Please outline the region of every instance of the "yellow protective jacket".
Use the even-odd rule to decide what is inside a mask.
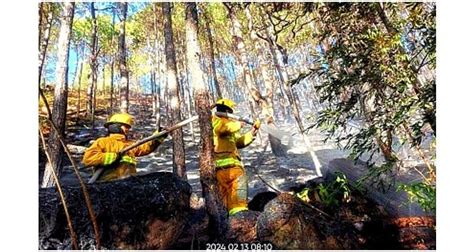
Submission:
[[[240,122],[235,120],[223,117],[219,117],[214,115],[212,118],[213,135],[214,151],[216,155],[216,168],[225,168],[237,166],[243,167],[238,149],[243,148],[251,144],[255,139],[251,131],[248,132],[242,135],[240,134],[241,124]]]
[[[119,151],[128,146],[134,143],[134,141],[128,140],[126,138],[123,134],[110,134],[110,136],[98,138],[85,152],[82,161],[85,166],[93,166],[97,168],[101,167],[105,168],[103,173],[99,180],[109,180],[121,178],[127,175],[136,173],[136,157],[147,155],[155,150],[164,140],[164,138],[157,139],[146,143],[130,150],[126,154],[121,157],[119,162],[113,162],[116,158]]]

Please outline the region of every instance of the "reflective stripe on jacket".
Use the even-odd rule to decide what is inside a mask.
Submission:
[[[243,164],[240,162],[241,161],[235,158],[229,157],[228,158],[224,158],[218,159],[216,157],[216,168],[220,168],[231,167],[238,166],[243,167]]]

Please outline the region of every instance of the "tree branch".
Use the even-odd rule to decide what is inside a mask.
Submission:
[[[90,216],[94,231],[96,242],[97,247],[100,248],[100,235],[98,226],[93,208],[90,199],[89,194],[80,174],[76,164],[70,152],[62,138],[59,130],[54,121],[53,123],[51,110],[49,109],[49,105],[42,89],[39,86],[39,91],[40,95],[43,100],[47,109],[48,114],[48,118],[47,118],[50,123],[52,127],[56,132],[59,140],[71,163],[74,171],[79,181],[82,192],[84,196],[87,208]],[[76,246],[77,248],[77,243]]]
[[[418,73],[420,70],[425,64],[425,60],[427,59],[428,55],[428,53],[426,53],[423,58],[420,64],[417,68],[415,72],[415,74],[419,74]]]
[[[421,49],[417,52],[416,52],[414,56],[413,55],[410,61],[410,64],[414,61],[419,54],[425,49],[423,48],[419,48]]]
[[[272,16],[272,17],[276,19],[277,19],[278,22],[275,24],[274,25],[274,26],[278,26],[279,25],[283,22],[284,22],[286,23],[282,26],[289,25],[287,24],[291,22],[289,21],[287,21],[286,18],[288,17],[289,13],[286,13],[286,16],[283,18],[280,17],[274,13],[270,15]],[[282,30],[281,28],[280,32]]]
[[[67,203],[65,199],[64,193],[60,184],[57,174],[52,165],[52,162],[48,150],[47,152],[47,147],[44,136],[41,130],[39,128],[39,132],[44,151],[49,164],[50,169],[60,197],[62,203],[66,218],[69,232],[71,237],[72,245],[73,248],[76,249],[78,248],[77,241],[77,236],[73,228],[71,218],[68,210]]]
[[[256,33],[257,37],[258,37],[263,40],[270,44],[270,45],[274,45],[273,44],[272,42],[269,38],[265,37],[257,32]]]
[[[318,19],[316,17],[312,19],[307,22],[306,22],[302,24],[301,25],[295,32],[294,29],[295,28],[297,27],[295,25],[292,30],[293,35],[292,39],[293,38],[297,35],[295,34],[302,30],[304,26]]]
[[[227,2],[223,2],[223,4],[230,13],[232,10],[232,6],[233,8],[232,3]]]

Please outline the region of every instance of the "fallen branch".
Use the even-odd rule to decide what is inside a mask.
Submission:
[[[74,249],[78,249],[77,240],[77,236],[73,228],[66,201],[64,195],[64,193],[58,179],[57,175],[52,166],[52,163],[49,154],[47,150],[47,146],[45,142],[43,133],[42,133],[40,129],[39,132],[41,139],[44,151],[49,164],[51,164],[50,165],[46,167],[50,167],[52,176],[57,188],[63,207],[65,214],[72,243]]]
[[[86,204],[89,214],[94,230],[96,242],[98,247],[100,248],[100,237],[99,230],[94,212],[92,206],[88,192],[84,182],[83,181],[76,164],[69,150],[64,142],[58,129],[54,122],[52,120],[52,114],[49,107],[47,100],[41,88],[39,88],[39,93],[45,104],[48,112],[48,120],[53,128],[57,133],[58,138],[70,161],[73,167],[74,172],[78,178],[83,195],[85,199]],[[77,243],[76,246],[77,248]]]

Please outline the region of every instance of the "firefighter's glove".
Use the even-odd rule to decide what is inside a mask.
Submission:
[[[158,138],[156,139],[161,142],[165,140],[169,135],[169,133],[167,133],[163,135]],[[159,127],[159,130],[158,130],[153,133],[154,135],[158,134],[166,129],[163,129],[165,128]]]
[[[159,128],[159,132],[161,132],[167,130],[167,129],[160,126]],[[162,136],[165,138],[169,136],[169,132],[168,132]]]
[[[255,137],[257,134],[258,130],[260,127],[261,123],[259,119],[257,119],[254,123],[252,128],[252,132],[251,130],[253,136]]]
[[[261,121],[258,119],[257,118],[253,125],[253,128],[257,130],[261,127]]]
[[[103,165],[105,166],[110,165],[115,162],[118,158],[119,157],[118,153],[112,152],[108,152],[104,154],[104,160]]]

